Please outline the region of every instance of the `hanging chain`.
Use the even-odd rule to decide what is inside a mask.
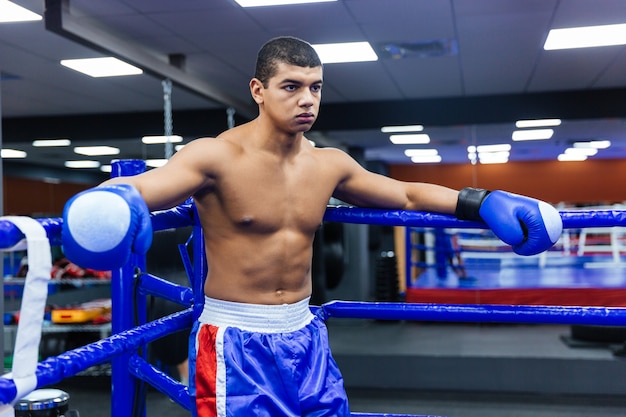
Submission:
[[[164,100],[164,135],[166,136],[165,147],[165,159],[170,159],[173,154],[173,146],[171,141],[171,137],[173,133],[172,107],[171,102],[172,84],[171,80],[167,79],[162,81]]]
[[[227,121],[228,129],[232,129],[235,125],[235,121],[234,116],[236,112],[236,111],[233,107],[229,107],[228,109],[227,107]]]

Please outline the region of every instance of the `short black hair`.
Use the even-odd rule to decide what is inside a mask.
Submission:
[[[276,74],[277,70],[277,64],[282,63],[303,67],[321,67],[322,63],[315,49],[307,42],[297,38],[289,36],[283,36],[274,38],[265,43],[258,53],[256,65],[255,77],[261,81],[265,88],[270,78]]]

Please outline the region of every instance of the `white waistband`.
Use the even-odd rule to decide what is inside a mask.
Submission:
[[[205,296],[203,311],[198,319],[199,322],[214,325],[220,327],[235,327],[243,330],[264,333],[279,333],[292,332],[300,329],[309,324],[314,317],[309,308],[309,297],[296,303],[277,305],[268,305],[241,303],[214,299]]]

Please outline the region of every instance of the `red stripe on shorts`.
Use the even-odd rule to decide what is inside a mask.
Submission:
[[[206,324],[201,327],[198,336],[197,347],[196,374],[196,400],[197,412],[199,417],[217,417],[216,398],[216,380],[217,370],[216,337],[219,328]]]

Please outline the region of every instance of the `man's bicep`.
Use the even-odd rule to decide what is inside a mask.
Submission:
[[[186,166],[179,166],[175,163],[171,161],[164,166],[150,170],[135,176],[111,178],[102,184],[120,183],[129,184],[136,188],[144,199],[150,210],[157,210],[170,208],[183,202],[186,198],[190,197],[201,184],[202,177],[198,173]]]
[[[153,210],[170,208],[185,201],[189,197],[195,194],[204,185],[204,178],[201,172],[188,166],[168,166],[168,164],[162,167],[151,170],[144,175],[139,185],[140,191],[147,203],[149,207]]]
[[[407,202],[407,197],[406,192],[401,183],[388,177],[368,171],[364,169],[354,170],[344,181],[342,181],[335,190],[333,196],[347,203],[364,207],[395,208],[403,208]]]

